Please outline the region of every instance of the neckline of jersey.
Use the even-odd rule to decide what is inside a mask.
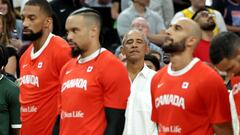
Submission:
[[[200,59],[198,58],[194,58],[187,66],[180,70],[176,71],[173,71],[171,68],[172,64],[171,62],[168,66],[168,70],[167,71],[169,75],[174,76],[180,76],[186,73],[192,69],[194,65],[200,61]]]
[[[90,55],[86,57],[82,58],[81,59],[81,55],[79,56],[78,56],[77,60],[78,58],[78,63],[81,64],[89,61],[95,58],[104,51],[107,50],[105,48],[101,48],[99,49]]]
[[[54,35],[51,33],[50,33],[47,38],[43,45],[40,49],[39,51],[38,49],[38,51],[34,53],[34,47],[32,48],[31,53],[31,59],[33,60],[37,58],[39,55],[40,57],[40,55],[48,45],[51,39]]]

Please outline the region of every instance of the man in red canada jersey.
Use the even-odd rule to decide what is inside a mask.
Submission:
[[[66,41],[59,37],[54,35],[51,33],[52,27],[52,11],[47,1],[43,0],[29,0],[24,7],[22,14],[23,26],[23,39],[32,41],[32,43],[22,56],[20,60],[20,93],[21,113],[22,127],[20,131],[22,135],[51,135],[54,124],[57,116],[59,112],[58,109],[58,100],[60,92],[60,84],[59,79],[60,71],[62,67],[70,58],[70,48]]]
[[[89,8],[82,8],[72,13],[67,19],[66,24],[67,38],[72,47],[72,56],[75,57],[66,64],[61,71],[60,80],[62,85],[61,90],[61,111],[60,134],[61,135],[121,135],[124,127],[124,116],[127,100],[130,93],[130,83],[127,70],[121,62],[109,51],[101,47],[99,40],[99,38],[101,27],[101,18],[97,11]]]
[[[152,111],[152,120],[158,123],[159,135],[172,134],[181,134],[186,135],[190,134],[199,135],[213,135],[214,133],[218,135],[232,135],[232,130],[230,108],[228,100],[228,92],[221,77],[210,67],[192,56],[194,48],[198,43],[201,38],[201,30],[198,24],[192,20],[186,18],[182,18],[172,25],[166,30],[167,38],[162,47],[163,51],[170,54],[170,64],[162,69],[153,77],[151,86],[153,110]]]

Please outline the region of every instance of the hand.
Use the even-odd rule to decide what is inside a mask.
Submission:
[[[23,44],[21,40],[13,38],[12,38],[8,41],[10,41],[10,45],[11,45],[16,48],[19,49],[21,48]]]

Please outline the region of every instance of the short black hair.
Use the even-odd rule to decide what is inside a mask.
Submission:
[[[0,73],[3,73],[3,71],[1,71],[3,67],[5,67],[7,65],[8,61],[8,55],[6,47],[4,45],[0,44]]]
[[[30,0],[26,2],[25,7],[26,5],[31,6],[39,6],[42,11],[45,12],[48,17],[52,17],[53,15],[53,11],[49,3],[47,2],[49,1],[43,0]]]
[[[160,63],[156,56],[149,54],[147,54],[144,56],[144,60],[147,60],[153,63],[153,64],[156,68],[156,70],[159,70],[160,68]]]
[[[205,7],[203,8],[201,8],[195,12],[191,18],[193,21],[199,13],[203,11],[207,11],[208,13],[208,9]]]
[[[215,65],[220,63],[224,58],[230,59],[234,57],[236,53],[236,49],[239,48],[240,48],[240,37],[236,34],[232,32],[223,32],[219,34],[212,39],[210,47],[210,58],[211,62]]]
[[[80,15],[86,17],[90,17],[94,19],[95,21],[96,19],[96,23],[99,23],[99,29],[101,32],[102,23],[102,19],[101,14],[96,10],[91,8],[85,7],[83,7],[79,9],[72,12],[69,16],[78,15]]]

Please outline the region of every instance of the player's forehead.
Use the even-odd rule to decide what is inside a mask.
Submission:
[[[196,24],[193,23],[196,23],[192,20],[187,18],[181,18],[175,22],[171,24],[171,26],[175,26],[175,29],[177,27],[181,29],[181,31],[184,31],[189,32],[195,29],[196,29]]]
[[[80,27],[80,26],[84,20],[83,17],[84,16],[76,15],[72,15],[68,17],[66,21],[66,28],[76,27]]]
[[[44,13],[41,13],[41,8],[39,6],[35,5],[27,5],[25,6],[24,7],[22,12],[22,16],[39,16]]]

